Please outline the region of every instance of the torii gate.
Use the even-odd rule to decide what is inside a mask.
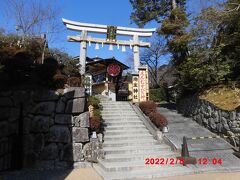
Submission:
[[[68,36],[68,41],[73,42],[80,42],[80,54],[79,58],[81,67],[80,68],[80,74],[85,74],[86,64],[87,43],[94,43],[105,44],[121,46],[128,46],[133,47],[134,59],[134,74],[137,75],[140,73],[140,69],[142,69],[142,67],[140,67],[140,56],[139,47],[150,47],[150,43],[148,42],[143,42],[139,40],[139,37],[151,37],[156,30],[156,28],[146,29],[138,28],[134,28],[115,26],[100,25],[98,24],[82,23],[78,22],[69,20],[62,18],[62,20],[64,24],[67,28],[68,29],[76,31],[81,31],[81,36]],[[108,35],[106,39],[100,38],[92,38],[87,35],[88,32],[98,33],[100,34],[104,34]],[[132,40],[126,41],[128,40],[117,40],[116,37],[117,35],[128,36],[132,36]],[[135,99],[139,99],[137,96]],[[140,97],[141,99],[141,95],[139,95]]]

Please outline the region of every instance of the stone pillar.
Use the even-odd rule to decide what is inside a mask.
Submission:
[[[81,35],[83,39],[80,44],[80,54],[79,59],[81,68],[80,66],[80,73],[81,75],[85,74],[86,66],[86,61],[87,45],[87,41],[85,40],[87,37],[87,33],[86,31],[82,31],[82,34]]]
[[[140,67],[140,59],[139,46],[137,44],[139,43],[139,39],[137,35],[134,35],[133,38],[134,44],[133,48],[134,58],[134,70],[136,74],[138,71],[138,67]]]

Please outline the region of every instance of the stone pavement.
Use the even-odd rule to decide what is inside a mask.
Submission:
[[[190,154],[190,156],[195,157],[198,159],[203,158],[207,158],[208,162],[204,165],[199,162],[195,165],[188,165],[189,169],[194,169],[196,173],[211,172],[229,172],[240,171],[240,159],[239,159],[233,155],[234,150],[232,146],[228,142],[221,138],[216,138],[212,139],[207,139],[187,140],[188,147]],[[183,117],[180,113],[179,115],[176,110],[172,110],[165,108],[161,107],[157,110],[162,114],[168,119],[169,125],[168,124],[169,129],[169,133],[165,133],[164,136],[180,153],[181,147],[183,140],[183,136],[189,137],[189,138],[193,137],[206,136],[211,136],[215,135],[205,128],[201,126],[190,118]],[[222,165],[216,164],[212,164],[212,161],[214,158],[222,160]]]

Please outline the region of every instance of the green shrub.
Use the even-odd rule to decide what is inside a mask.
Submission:
[[[159,102],[167,100],[166,99],[166,94],[163,88],[160,88],[156,89],[150,89],[149,93],[150,91],[150,100],[155,102]]]
[[[101,118],[102,116],[101,117],[101,113],[100,109],[94,109],[93,113],[94,117],[96,117]]]
[[[97,97],[93,96],[89,96],[88,99],[88,105],[87,103],[88,106],[92,105],[94,108],[95,109],[99,109],[100,107],[100,101]]]

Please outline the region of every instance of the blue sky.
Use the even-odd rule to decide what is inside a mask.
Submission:
[[[68,0],[57,0],[57,6],[60,7],[60,16],[58,20],[62,27],[63,31],[61,33],[57,34],[53,41],[50,41],[49,47],[59,48],[65,51],[71,55],[75,56],[79,55],[79,43],[67,42],[67,35],[78,35],[81,33],[72,31],[66,29],[62,23],[61,18],[88,23],[92,23],[101,24],[132,27],[138,27],[130,22],[130,15],[132,11],[132,7],[128,0],[76,0],[72,1]],[[114,56],[121,61],[131,66],[132,62],[128,61],[130,56],[131,58],[132,50],[128,47],[126,52],[122,52],[115,47],[113,51],[109,51],[106,45],[98,50],[94,49],[95,45],[93,43],[88,49],[88,57],[94,57],[96,56],[106,58]],[[206,0],[190,0],[187,6],[188,12],[195,14],[199,12],[200,8],[204,5],[204,2],[209,2]],[[0,27],[5,27],[8,32],[15,32],[15,26],[14,21],[10,18],[7,22],[1,12],[0,15]],[[149,22],[144,28],[153,28],[159,26],[154,22]],[[162,59],[162,63],[166,63],[168,59],[165,55]],[[90,36],[95,37],[102,37],[98,35],[90,34]],[[124,39],[128,39],[131,37],[124,38],[123,36],[118,38]]]

